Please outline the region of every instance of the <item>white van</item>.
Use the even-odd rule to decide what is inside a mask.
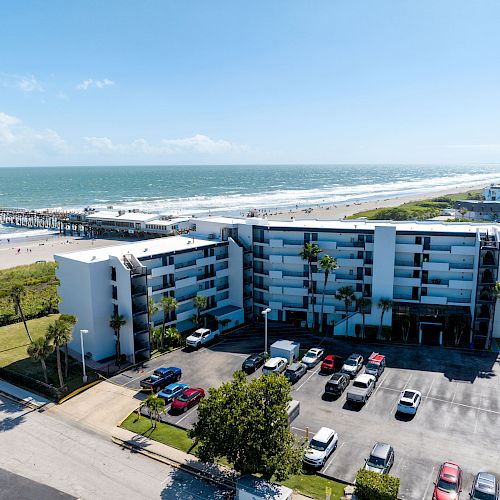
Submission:
[[[264,365],[262,371],[263,375],[278,374],[283,373],[286,369],[288,364],[286,359],[281,357],[275,357],[269,359]]]

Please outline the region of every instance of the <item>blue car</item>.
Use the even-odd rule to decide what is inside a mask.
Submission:
[[[189,388],[189,386],[185,384],[173,383],[164,388],[163,390],[158,393],[158,397],[164,399],[166,404],[170,402],[185,390]]]

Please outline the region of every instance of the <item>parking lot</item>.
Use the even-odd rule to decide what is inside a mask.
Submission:
[[[417,348],[388,346],[378,348],[341,339],[322,343],[325,351],[346,357],[354,351],[366,357],[374,350],[380,350],[386,355],[388,366],[378,382],[374,393],[363,407],[353,407],[346,403],[345,393],[335,401],[324,398],[324,386],[328,377],[319,372],[319,365],[310,371],[292,388],[292,397],[300,401],[300,414],[292,424],[292,429],[298,436],[313,435],[322,425],[334,428],[339,434],[339,447],[332,455],[321,472],[336,478],[352,481],[356,472],[363,464],[375,442],[380,441],[390,443],[395,448],[395,463],[390,473],[401,478],[400,497],[406,499],[431,499],[433,485],[439,466],[443,461],[449,460],[458,463],[464,471],[463,493],[468,493],[473,475],[482,469],[500,475],[500,394],[499,364],[494,353],[479,353],[422,346]],[[139,381],[160,366],[179,366],[183,371],[182,382],[207,389],[228,380],[249,353],[263,350],[263,329],[259,326],[246,328],[225,337],[216,345],[196,351],[179,350],[146,363],[144,367],[115,377],[113,381],[132,388],[139,388]],[[424,398],[415,417],[411,419],[398,417],[394,412],[401,392],[404,388],[420,390]],[[270,325],[269,344],[281,337],[301,341],[301,349],[316,345],[307,333],[282,325]],[[196,408],[177,416],[167,415],[164,420],[189,428],[196,419]]]

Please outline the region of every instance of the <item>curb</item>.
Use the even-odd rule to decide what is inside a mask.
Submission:
[[[100,380],[96,380],[86,385],[79,388],[67,395],[60,399],[57,403],[58,404],[63,404],[63,403],[79,394],[96,385],[102,381]]]

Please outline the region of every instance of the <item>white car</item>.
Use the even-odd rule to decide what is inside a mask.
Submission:
[[[320,468],[323,467],[329,456],[336,448],[338,444],[338,436],[335,430],[326,427],[322,427],[314,436],[311,440],[305,453],[303,460],[304,464],[314,467]]]
[[[352,379],[359,373],[362,368],[364,359],[361,355],[356,354],[352,354],[344,363],[343,367],[341,368],[341,372],[346,373]]]
[[[263,375],[278,374],[283,373],[286,369],[288,364],[286,359],[281,357],[276,357],[268,359],[264,365],[262,371]]]
[[[420,392],[416,390],[407,389],[407,390],[402,391],[397,407],[396,411],[402,413],[408,414],[415,415],[421,402],[422,396]]]
[[[198,348],[204,345],[213,340],[217,340],[219,337],[219,330],[212,331],[206,328],[200,328],[186,338],[186,346],[194,348]]]
[[[303,357],[301,361],[305,365],[309,368],[311,368],[317,365],[319,361],[323,358],[324,352],[324,350],[320,348],[311,348]]]

